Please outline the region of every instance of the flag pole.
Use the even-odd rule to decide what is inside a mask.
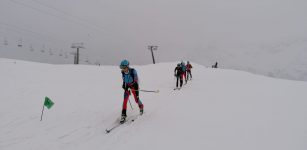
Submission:
[[[43,121],[42,120],[44,109],[45,108],[43,104],[42,114],[41,115],[41,120],[39,121]]]

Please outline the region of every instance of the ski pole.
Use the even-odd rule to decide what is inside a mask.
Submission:
[[[128,100],[130,105],[132,110],[133,110],[132,104],[131,103],[129,98]],[[131,91],[129,89],[128,92],[129,96],[131,93]]]
[[[150,92],[159,93],[159,90],[135,90],[137,91],[146,92]]]
[[[130,99],[128,100],[132,110],[133,110],[132,103],[131,105]]]

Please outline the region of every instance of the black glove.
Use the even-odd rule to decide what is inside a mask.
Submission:
[[[125,87],[125,83],[124,84],[123,82],[122,87],[124,90],[126,86]]]
[[[125,83],[123,83],[122,88],[126,91],[128,91],[128,87],[129,88]]]
[[[133,82],[130,86],[132,88],[136,90],[138,90],[138,83],[137,82]]]

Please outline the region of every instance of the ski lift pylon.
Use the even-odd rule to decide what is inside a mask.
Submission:
[[[8,44],[8,42],[5,36],[4,39],[4,45],[7,46]]]
[[[18,42],[18,46],[17,44],[18,47],[22,47],[22,39],[20,38]]]

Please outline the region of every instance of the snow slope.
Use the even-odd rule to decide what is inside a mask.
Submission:
[[[121,86],[121,76],[119,68],[115,66],[55,65],[43,64],[5,59],[0,59],[0,88],[1,92],[0,97],[1,102],[0,109],[0,150],[18,150],[22,149],[41,150],[51,150],[55,149],[68,150],[100,149],[107,150],[131,149],[136,150],[177,149],[181,150],[192,149],[225,150],[307,150],[307,101],[307,82],[275,79],[239,71],[207,68],[200,65],[194,64],[193,79],[179,91],[173,91],[175,83],[173,75],[173,70],[176,63],[163,63],[154,65],[134,66],[137,70],[141,81],[140,85],[141,89],[154,90],[159,89],[160,93],[156,94],[150,93],[140,93],[140,97],[145,106],[145,114],[132,123],[128,123],[116,129],[109,134],[105,134],[105,129],[111,126],[117,120],[120,115],[123,93]],[[49,97],[56,103],[50,110],[45,109],[43,121],[40,121],[40,115],[45,95]],[[128,116],[138,114],[138,108],[131,97],[134,110],[129,109]]]

